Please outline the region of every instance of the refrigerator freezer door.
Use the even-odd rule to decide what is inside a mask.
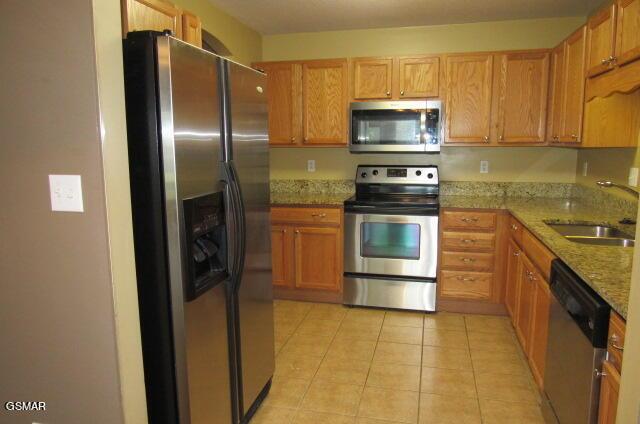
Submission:
[[[269,382],[274,372],[274,346],[271,265],[269,183],[269,163],[266,88],[266,77],[261,73],[228,61],[229,112],[233,143],[228,150],[239,181],[245,219],[246,236],[244,264],[238,287],[238,307],[241,371],[243,415],[247,414],[262,391]]]
[[[186,303],[184,295],[184,281],[188,278],[184,261],[185,244],[183,204],[184,199],[221,191],[220,174],[221,142],[220,132],[221,106],[218,77],[219,58],[170,37],[157,37],[158,90],[160,114],[165,206],[166,246],[169,265],[175,367],[180,423],[228,423],[232,421],[231,384],[229,361],[226,296],[224,282],[211,288],[192,301]]]

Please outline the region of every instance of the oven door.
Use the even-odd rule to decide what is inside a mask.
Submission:
[[[438,231],[438,216],[412,215],[379,214],[371,213],[355,213],[345,212],[345,249],[344,272],[349,273],[358,273],[385,276],[394,276],[424,278],[436,278]]]

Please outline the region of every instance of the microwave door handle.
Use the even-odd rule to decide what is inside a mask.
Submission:
[[[427,140],[426,139],[427,134],[426,133],[426,109],[422,109],[420,113],[420,141],[426,151]]]

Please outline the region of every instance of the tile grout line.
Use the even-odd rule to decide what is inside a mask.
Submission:
[[[357,422],[358,417],[360,417],[359,413],[360,407],[366,386],[373,363],[373,362],[380,338],[386,317],[387,312],[388,311],[384,310],[382,322],[379,329],[377,338],[376,338],[374,350],[373,355],[370,361],[364,383],[361,391],[360,396],[356,410],[356,414],[355,416]]]
[[[467,324],[467,314],[463,317],[465,328],[465,332],[467,339],[469,355],[474,383],[474,387],[476,392],[476,402],[478,407],[478,411],[480,415],[480,420],[481,424],[485,421],[483,416],[481,407],[480,402],[480,396],[477,383],[476,376],[476,370],[473,361],[471,353],[471,347],[469,339],[469,330]]]

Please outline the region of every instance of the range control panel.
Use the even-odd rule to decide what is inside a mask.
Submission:
[[[437,166],[433,165],[418,165],[398,166],[359,165],[357,169],[356,179],[356,183],[404,184],[425,185],[438,185],[439,179]]]

